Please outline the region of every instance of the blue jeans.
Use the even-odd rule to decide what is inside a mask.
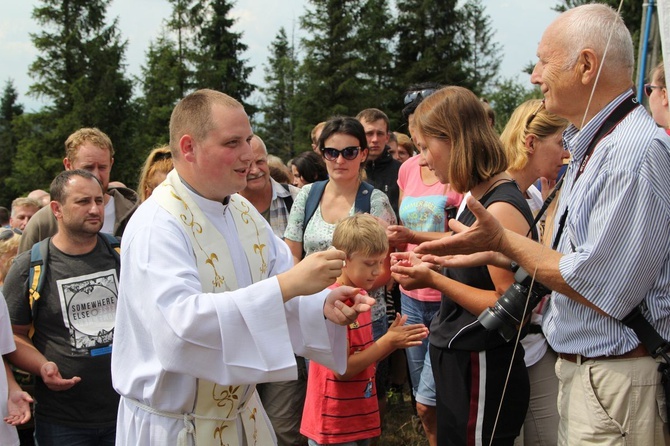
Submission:
[[[420,346],[410,347],[405,350],[413,392],[417,401],[428,406],[435,406],[435,385],[428,353],[428,340],[426,337]],[[401,306],[402,314],[407,316],[407,320],[406,324],[425,324],[428,328],[434,316],[438,311],[440,307],[440,302],[431,302],[421,301],[412,298],[401,291]]]
[[[116,427],[98,428],[82,428],[74,427],[48,422],[41,419],[35,420],[35,446],[114,446],[115,442],[115,435]]]

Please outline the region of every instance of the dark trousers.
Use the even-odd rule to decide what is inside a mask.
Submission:
[[[429,348],[436,387],[437,405],[437,437],[439,446],[465,446],[475,444],[479,441],[488,446],[493,433],[493,445],[512,445],[523,424],[529,403],[529,378],[524,362],[524,349],[519,346],[512,362],[512,368],[504,397],[502,395],[504,384],[512,356],[513,345],[508,344],[495,349],[480,352],[440,349],[430,344]],[[502,400],[497,423],[496,417]]]
[[[48,422],[41,419],[35,421],[35,446],[114,446],[116,426],[104,428],[84,428],[74,427]]]

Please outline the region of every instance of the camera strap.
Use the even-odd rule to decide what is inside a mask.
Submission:
[[[606,136],[633,110],[639,105],[635,95],[631,94],[612,111],[605,119],[591,140],[577,172],[573,185],[574,186],[584,171],[590,159],[597,144]],[[568,208],[566,207],[559,221],[559,226],[556,235],[552,244],[552,249],[556,250],[560,241],[564,228],[568,213]],[[555,193],[562,185],[564,176],[556,186]],[[553,191],[551,195],[555,196]]]

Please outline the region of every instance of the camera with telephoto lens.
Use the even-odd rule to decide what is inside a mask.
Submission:
[[[527,299],[528,303],[526,314],[528,316],[545,295],[551,292],[548,288],[536,281],[533,284],[533,277],[528,274],[523,268],[518,267],[515,274],[515,281],[496,302],[495,305],[485,310],[479,315],[478,320],[484,328],[490,331],[496,331],[508,342],[514,339],[521,326]]]

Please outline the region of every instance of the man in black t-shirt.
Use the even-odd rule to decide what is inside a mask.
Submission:
[[[8,274],[3,288],[18,349],[7,357],[16,366],[36,375],[35,396],[35,437],[40,446],[66,444],[114,444],[118,397],[111,385],[111,354],[119,274],[118,257],[109,244],[98,235],[104,220],[103,189],[98,179],[89,172],[75,170],[62,172],[52,181],[50,207],[57,221],[58,231],[48,242],[48,254],[44,260],[44,283],[32,306],[29,292],[30,250],[17,257]]]

